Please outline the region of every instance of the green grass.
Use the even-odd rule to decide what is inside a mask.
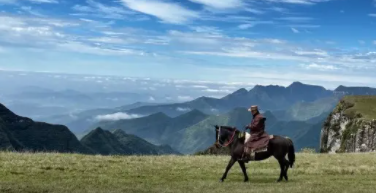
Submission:
[[[343,99],[346,101],[354,104],[354,106],[348,109],[347,109],[345,113],[348,114],[360,113],[363,117],[361,118],[368,120],[376,119],[376,96],[345,96]]]
[[[242,174],[239,165],[235,164],[224,183],[218,183],[219,179],[223,173],[229,159],[228,156],[150,156],[143,157],[133,156],[92,156],[72,154],[54,154],[40,153],[36,154],[22,153],[10,153],[2,152],[0,156],[0,192],[130,192],[148,193],[153,192],[169,192],[173,193],[190,192],[198,192],[202,193],[209,192],[221,193],[252,192],[286,192],[290,193],[325,192],[375,192],[376,186],[376,154],[339,154],[335,155],[305,154],[297,154],[297,161],[295,167],[289,170],[289,182],[275,183],[279,173],[279,167],[274,157],[265,161],[247,164],[250,182],[244,183]]]

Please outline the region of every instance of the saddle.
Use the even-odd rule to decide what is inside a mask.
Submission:
[[[252,151],[246,144],[244,147],[243,158],[247,157],[247,160],[255,160],[255,154],[257,153],[264,152],[268,151],[268,145],[261,146],[253,149]],[[249,133],[245,132],[244,131],[245,135],[245,144],[251,137],[251,135]],[[269,135],[269,137],[268,141],[274,138],[274,136],[273,135]],[[257,141],[256,142],[257,144]]]

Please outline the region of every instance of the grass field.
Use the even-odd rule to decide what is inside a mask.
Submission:
[[[324,192],[376,192],[376,154],[345,154],[339,155],[297,154],[295,167],[289,170],[289,182],[275,183],[279,175],[279,166],[274,158],[260,162],[248,163],[247,165],[250,182],[243,183],[243,176],[238,164],[235,164],[224,183],[218,183],[219,179],[223,173],[229,159],[229,156],[159,156],[138,157],[134,156],[114,156],[110,157],[102,156],[91,156],[71,154],[46,154],[12,153],[2,152],[0,156],[0,192],[109,192],[169,192],[173,193],[188,192],[198,192],[202,193],[211,192],[219,193],[254,192],[282,192],[291,193]]]

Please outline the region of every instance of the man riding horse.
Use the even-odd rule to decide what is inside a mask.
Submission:
[[[245,143],[244,141],[245,147],[243,159],[248,160],[254,160],[255,152],[258,151],[265,149],[269,143],[270,137],[265,131],[265,123],[266,117],[265,119],[258,109],[258,106],[255,105],[247,110],[252,112],[253,118],[252,123],[246,126],[246,130],[250,128],[250,137],[246,139]]]

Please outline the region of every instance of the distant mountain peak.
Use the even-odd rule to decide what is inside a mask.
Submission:
[[[260,85],[256,85],[248,92],[252,93],[250,92],[261,91],[270,92],[277,91],[281,91],[285,89],[285,87],[277,85],[265,85],[267,86]]]
[[[239,89],[232,93],[233,94],[244,94],[248,93],[248,90],[244,89],[246,88],[242,88],[240,89]]]
[[[162,112],[158,112],[153,114],[152,114],[147,117],[151,118],[150,117],[165,118],[172,118],[168,116],[164,113]]]
[[[325,89],[325,88],[319,85],[306,84],[298,81],[295,81],[286,88],[296,88],[309,87],[313,87]]]
[[[97,128],[92,131],[94,132],[104,132],[104,131],[101,127],[97,127]]]
[[[339,85],[335,90],[335,91],[339,91],[344,89],[348,87],[341,85]]]
[[[303,82],[298,81],[294,81],[293,83],[288,86],[292,86],[303,85],[307,85],[302,83]]]

